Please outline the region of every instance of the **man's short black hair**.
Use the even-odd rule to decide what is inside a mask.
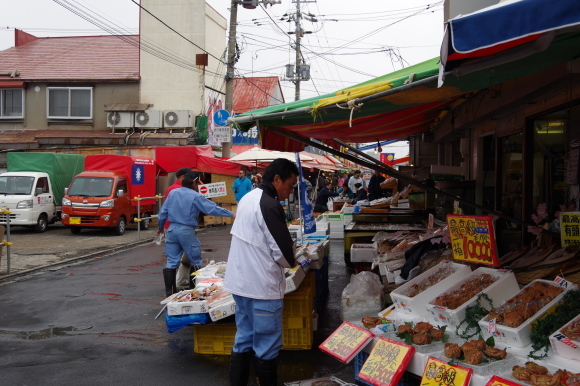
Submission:
[[[275,175],[279,175],[281,180],[285,181],[290,178],[294,175],[298,176],[299,172],[297,167],[295,163],[287,159],[283,158],[278,158],[268,165],[265,171],[262,179],[269,182],[273,182]]]
[[[362,172],[359,170],[355,170],[354,174],[359,174]]]
[[[358,188],[362,187],[362,184],[360,183],[356,183],[355,182],[354,187]]]
[[[183,187],[192,188],[195,181],[198,181],[200,176],[199,172],[190,170],[184,174],[184,178],[182,181],[182,185]]]
[[[179,178],[184,175],[188,172],[192,170],[191,169],[187,167],[182,167],[175,172],[175,176],[178,178]]]
[[[244,174],[244,176],[247,175],[247,174],[246,170],[242,169],[241,168],[239,172],[243,172]]]

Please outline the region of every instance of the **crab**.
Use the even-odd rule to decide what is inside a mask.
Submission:
[[[509,312],[504,315],[504,319],[503,321],[506,326],[511,327],[517,327],[521,325],[525,320],[521,313],[517,309]]]
[[[422,345],[431,343],[431,337],[428,333],[424,332],[414,334],[412,339],[414,344],[418,345]]]
[[[476,350],[471,350],[463,353],[465,358],[464,361],[469,364],[476,365],[482,362],[483,360],[483,355],[482,351]]]
[[[493,347],[487,346],[484,352],[485,355],[491,358],[498,359],[505,359],[508,353],[504,350],[498,349]]]
[[[560,376],[559,374],[551,375],[546,375],[532,374],[530,379],[531,381],[532,386],[556,386],[560,384]]]
[[[529,361],[525,363],[526,368],[530,370],[532,374],[541,375],[548,375],[548,369],[545,367],[537,364],[537,363],[530,361]]]
[[[443,339],[445,332],[445,331],[436,328],[432,328],[434,329],[431,329],[430,333],[433,339],[434,340],[439,341]]]
[[[412,334],[413,334],[413,329],[411,326],[407,324],[403,324],[403,325],[398,326],[398,333],[401,334],[405,333]]]
[[[515,379],[523,381],[530,381],[532,373],[529,368],[515,365],[512,369],[512,375]]]
[[[462,355],[462,351],[461,349],[457,344],[453,343],[445,343],[444,348],[444,355],[448,358],[458,358]]]
[[[576,321],[561,330],[564,335],[573,340],[578,340],[576,339],[580,337],[580,321]]]
[[[414,327],[414,329],[413,329],[415,333],[421,333],[430,331],[433,327],[430,323],[426,322],[418,322]]]

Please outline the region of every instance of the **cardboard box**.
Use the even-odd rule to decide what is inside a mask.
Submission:
[[[355,243],[351,245],[350,258],[352,262],[372,262],[377,257],[378,251],[376,243],[368,244],[359,243]]]
[[[203,300],[195,300],[197,301],[179,302],[169,302],[167,305],[167,311],[168,315],[182,315],[189,314],[206,313],[209,311],[207,301]]]
[[[235,314],[236,306],[234,299],[230,296],[227,301],[223,302],[216,306],[209,309],[209,314],[212,321],[216,321],[227,317]]]
[[[432,300],[427,303],[426,307],[432,320],[439,325],[444,324],[457,327],[465,317],[466,308],[475,304],[478,296],[477,294],[456,309],[449,309],[445,307],[435,305],[434,302],[436,297],[446,293],[450,293],[461,288],[462,284],[470,282],[476,276],[486,273],[494,276],[497,280],[482,291],[491,299],[494,305],[498,305],[519,291],[519,287],[517,281],[513,272],[506,270],[498,270],[490,268],[480,267],[449,288],[438,295],[432,296]],[[488,304],[483,300],[484,305]]]
[[[303,267],[299,266],[289,271],[292,274],[286,278],[286,290],[285,292],[286,294],[294,291],[298,288],[305,277],[305,271],[301,268]]]
[[[564,296],[571,288],[564,288],[563,292],[542,308],[518,327],[510,327],[500,324],[496,324],[493,336],[496,342],[503,342],[516,347],[524,347],[531,343],[531,324],[543,316],[553,312],[557,304],[561,302]],[[488,328],[490,319],[488,315],[478,322],[486,340],[491,335],[488,331]],[[526,286],[527,288],[537,282],[541,282],[558,287],[558,286],[555,282],[551,281],[536,279]]]
[[[567,327],[575,323],[580,323],[580,314],[578,316],[565,325],[553,334],[551,335],[549,339],[553,350],[556,355],[562,357],[578,361],[580,361],[580,343],[577,338],[573,340],[561,332]]]
[[[398,311],[410,314],[414,314],[424,316],[428,316],[429,314],[426,308],[426,304],[435,297],[436,297],[461,280],[471,272],[471,268],[467,265],[455,263],[451,261],[443,261],[435,266],[392,291],[390,295],[394,305]],[[452,273],[444,279],[432,285],[422,292],[413,297],[404,295],[413,286],[424,282],[441,269],[454,269]]]

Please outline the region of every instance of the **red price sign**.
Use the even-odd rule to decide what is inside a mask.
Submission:
[[[456,365],[449,365],[448,363],[433,357],[429,357],[420,384],[423,386],[468,386],[473,372],[472,369]]]
[[[492,218],[487,216],[450,215],[446,216],[450,235],[452,252],[455,259],[496,266],[500,265],[497,255],[495,236],[495,231]]]

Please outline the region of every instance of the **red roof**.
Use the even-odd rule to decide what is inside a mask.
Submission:
[[[58,37],[37,38],[29,34],[25,34],[28,39],[18,39],[18,30],[16,38],[17,46],[0,51],[0,73],[11,72],[17,68],[20,75],[13,78],[9,76],[0,76],[0,80],[31,81],[139,81],[139,35],[113,36]],[[135,46],[125,41],[131,41]]]
[[[271,77],[256,77],[234,78],[233,110],[235,114],[239,114],[245,112],[267,107],[271,105],[282,104],[284,101],[281,91],[277,94],[275,89],[281,89],[278,77],[275,76]]]

